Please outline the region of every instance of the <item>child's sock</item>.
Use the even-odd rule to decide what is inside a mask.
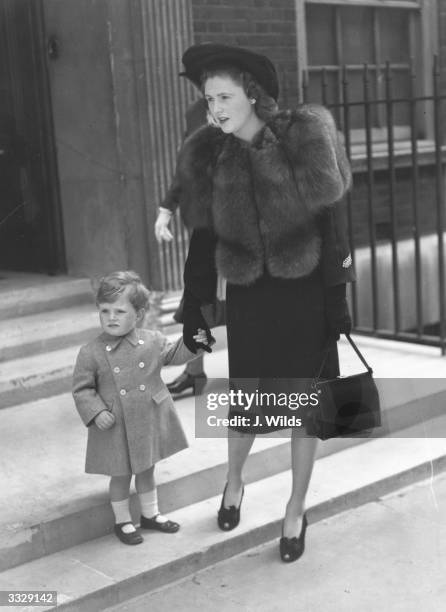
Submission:
[[[111,501],[111,505],[115,516],[115,524],[131,522],[132,524],[132,519],[130,514],[129,505],[129,498],[123,500],[117,501]],[[125,533],[130,533],[136,531],[136,530],[133,524],[123,525],[122,530]]]
[[[157,490],[155,487],[153,490],[143,493],[138,493],[139,498],[140,502],[141,514],[146,518],[152,518],[156,517],[157,522],[164,522],[168,520],[168,519],[159,513],[158,505]]]

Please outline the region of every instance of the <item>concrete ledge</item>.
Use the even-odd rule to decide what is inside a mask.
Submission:
[[[14,317],[23,316],[69,307],[81,304],[93,303],[91,284],[88,278],[76,278],[61,276],[50,277],[46,275],[19,273],[1,272],[2,280],[0,284],[0,320]]]
[[[3,518],[0,528],[0,568],[5,569],[55,552],[107,533],[112,523],[105,477],[83,475],[85,433],[69,395],[62,395],[23,405],[6,408],[2,413],[0,440],[4,470],[9,474],[8,487],[0,501],[0,514]],[[425,424],[443,413],[446,402],[446,381],[443,376],[444,362],[436,350],[360,338],[358,342],[375,370],[377,376],[389,375],[389,369],[396,376],[407,376],[403,379],[380,379],[378,384],[383,385],[383,428],[371,436],[394,435],[413,435],[403,428],[419,424],[418,435],[423,435]],[[163,510],[169,512],[217,494],[224,482],[226,469],[226,440],[195,439],[195,400],[190,396],[177,400],[176,405],[189,437],[193,444],[190,450],[162,462],[157,470],[160,496]],[[284,438],[264,439],[260,436],[246,465],[246,481],[251,482],[289,469],[289,446]],[[206,357],[206,370],[211,378],[227,376],[226,353],[222,349]],[[320,446],[319,458],[364,442],[364,438],[331,440]],[[340,342],[340,351],[344,373],[359,371],[357,357],[345,342]],[[59,366],[67,368],[66,385],[70,384],[71,371],[77,348],[56,352]],[[215,332],[220,346],[225,344],[225,330],[219,327]],[[165,379],[172,379],[182,367],[165,369]],[[29,471],[31,463],[35,491],[29,489]],[[57,378],[45,381],[46,389],[61,382]],[[442,378],[415,378],[419,376],[439,376],[441,372]]]
[[[29,356],[1,363],[0,372],[0,408],[5,408],[37,400],[44,397],[50,397],[70,390],[74,365],[79,346],[69,348],[37,355]]]
[[[0,322],[0,336],[2,340],[0,351],[0,361],[4,362],[10,360],[38,353],[60,349],[75,345],[79,345],[91,339],[100,332],[97,311],[95,306],[90,304],[83,305],[21,317],[8,319]]]
[[[5,346],[2,353],[2,359],[9,353],[8,360],[0,361],[0,409],[25,403],[67,392],[71,390],[72,374],[76,357],[81,343],[86,342],[97,334],[97,327],[91,327],[87,325],[86,329],[72,336],[67,335],[62,337],[57,336],[14,347],[11,350]],[[172,337],[176,337],[181,333],[182,327],[174,322],[169,314],[164,316],[160,322],[163,326],[162,331]],[[224,350],[226,346],[226,336],[224,327],[213,332],[218,338],[219,350]],[[47,352],[32,354],[36,351],[44,350]],[[22,355],[12,360],[12,355]],[[54,351],[55,347],[65,347]]]
[[[69,610],[97,611],[160,587],[278,536],[283,515],[284,504],[289,494],[290,473],[284,472],[273,477],[260,480],[246,487],[240,526],[232,532],[226,533],[217,530],[215,517],[220,501],[220,495],[192,505],[171,515],[183,525],[181,531],[173,536],[145,531],[145,543],[136,547],[127,547],[119,543],[114,536],[107,536],[3,572],[0,576],[0,589],[21,590],[24,584],[31,590],[57,590],[59,595],[58,609]],[[378,498],[394,490],[446,470],[446,441],[442,439],[387,439],[375,440],[322,459],[316,463],[308,500],[310,525],[322,519]],[[432,423],[432,431],[438,429],[440,423]]]
[[[114,523],[106,489],[102,494],[97,491],[77,500],[73,506],[66,502],[59,509],[55,508],[52,516],[47,516],[37,523],[27,525],[18,522],[16,527],[7,524],[0,528],[0,571],[28,562],[110,533]],[[221,491],[226,475],[226,447],[224,442],[215,450],[215,439],[198,439],[189,451],[188,466],[191,472],[175,478],[175,463],[166,459],[166,469],[158,488],[160,505],[164,512],[169,513],[216,495]],[[446,390],[435,394],[425,396],[407,403],[386,408],[383,414],[383,427],[371,433],[370,437],[340,438],[329,440],[318,446],[318,460],[385,436],[404,438],[422,434],[427,426],[432,432],[431,424],[444,414],[444,406],[446,402]],[[245,480],[247,484],[287,471],[290,465],[290,451],[288,433],[281,432],[257,441],[261,444],[260,449],[256,449],[249,455],[245,468]],[[189,398],[188,409],[181,412],[183,420],[189,431],[193,431],[193,399]],[[137,519],[138,513],[136,496],[132,496],[131,501],[133,516]],[[446,437],[446,428],[434,430],[435,434]]]

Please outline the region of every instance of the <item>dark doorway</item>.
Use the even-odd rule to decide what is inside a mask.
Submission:
[[[42,6],[40,0],[0,0],[0,269],[46,272],[52,274],[65,271],[63,238],[58,193],[58,185],[46,60],[47,51],[42,19]]]

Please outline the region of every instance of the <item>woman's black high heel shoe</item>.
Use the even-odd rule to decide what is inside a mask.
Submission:
[[[283,525],[282,528],[282,536],[280,540],[280,552],[281,560],[287,563],[295,561],[303,555],[305,548],[305,535],[308,524],[306,514],[304,512],[301,531],[299,537],[287,538],[283,536]]]
[[[244,485],[242,488],[242,492],[240,502],[238,508],[232,505],[228,508],[224,507],[224,502],[227,485],[226,483],[223,493],[221,505],[218,514],[217,520],[219,528],[224,531],[229,531],[237,527],[240,521],[240,510],[244,493]]]

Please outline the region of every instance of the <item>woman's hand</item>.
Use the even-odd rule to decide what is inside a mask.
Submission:
[[[196,343],[200,343],[209,347],[215,344],[215,339],[211,336],[209,340],[207,334],[206,330],[202,329],[198,329],[198,333],[197,334],[193,336],[193,338]]]
[[[183,340],[185,345],[192,353],[196,354],[198,349],[202,349],[210,353],[212,352],[211,346],[216,342],[212,335],[200,310],[199,309],[195,311],[184,311],[183,316],[184,323],[183,326]]]
[[[172,212],[164,208],[160,208],[158,216],[155,223],[155,235],[157,240],[160,244],[164,241],[169,242],[173,240],[173,236],[168,228],[172,216]]]
[[[203,349],[208,352],[212,352],[211,346],[215,341],[211,334],[210,329],[205,320],[201,312],[199,300],[189,291],[185,288],[183,303],[183,340],[185,345],[192,353],[196,354],[198,349]],[[205,342],[201,341],[205,337]]]
[[[94,421],[98,428],[103,431],[110,429],[115,423],[115,418],[113,414],[107,410],[103,410],[95,417]]]

